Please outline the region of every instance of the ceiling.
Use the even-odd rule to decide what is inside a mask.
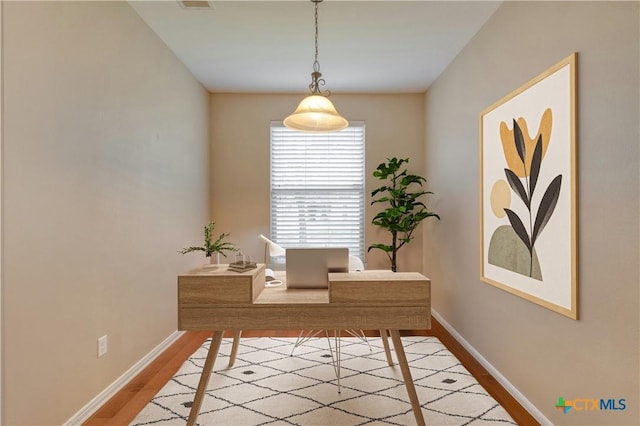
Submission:
[[[425,91],[476,33],[500,5],[501,1],[363,1],[326,0],[319,4],[319,61],[327,89],[335,93],[419,93]],[[211,9],[186,9],[175,0],[165,1],[129,1],[130,5],[209,91],[231,93],[301,93],[307,91],[314,58],[314,4],[308,0],[270,1],[211,1]]]

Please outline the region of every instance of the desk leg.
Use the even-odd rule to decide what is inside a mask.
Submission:
[[[215,331],[212,339],[208,353],[195,396],[192,404],[187,423],[187,426],[191,426],[195,425],[206,389],[208,384],[215,360],[222,341],[223,331]]]
[[[388,341],[388,337],[387,330],[385,329],[380,329],[379,331],[382,341],[384,348],[387,361],[389,366],[393,366],[394,365],[390,350],[390,347]]]
[[[232,347],[229,360],[228,367],[229,368],[233,367],[233,366],[235,362],[238,348],[241,335],[241,330],[239,330],[234,332]]]
[[[400,335],[398,330],[390,330],[391,337],[395,348],[396,354],[403,376],[416,421],[419,426],[425,426],[426,424],[422,414],[422,412],[413,381],[409,368],[408,363],[401,340]]]

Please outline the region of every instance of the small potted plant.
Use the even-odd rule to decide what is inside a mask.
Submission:
[[[223,241],[231,234],[227,233],[223,233],[214,241],[212,241],[212,234],[215,224],[214,222],[209,222],[204,228],[204,246],[196,246],[186,247],[179,251],[182,255],[196,251],[203,251],[206,257],[210,258],[210,263],[215,264],[219,263],[219,255],[223,254],[227,251],[232,252],[237,252],[238,250],[233,243]]]
[[[372,224],[387,230],[391,233],[391,244],[374,243],[366,250],[378,249],[383,250],[391,262],[391,268],[394,273],[397,269],[397,252],[401,247],[410,242],[413,238],[412,234],[421,222],[428,217],[440,218],[436,213],[428,211],[424,203],[418,200],[421,196],[432,193],[421,190],[413,192],[408,188],[415,184],[422,186],[427,180],[419,175],[408,174],[406,169],[402,168],[403,163],[408,163],[409,159],[399,159],[395,158],[388,159],[388,163],[381,163],[373,173],[373,176],[385,182],[384,185],[374,190],[370,196],[379,198],[371,200],[371,204],[382,203],[387,206],[373,218]]]

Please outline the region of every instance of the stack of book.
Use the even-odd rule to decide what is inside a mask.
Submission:
[[[244,260],[245,261],[242,260],[231,263],[230,263],[228,268],[230,271],[239,272],[243,272],[256,268],[257,266],[255,262],[248,261]]]

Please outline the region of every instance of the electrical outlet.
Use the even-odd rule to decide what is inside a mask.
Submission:
[[[108,349],[107,342],[107,335],[101,336],[103,337],[98,338],[98,358],[101,357],[106,354]]]

